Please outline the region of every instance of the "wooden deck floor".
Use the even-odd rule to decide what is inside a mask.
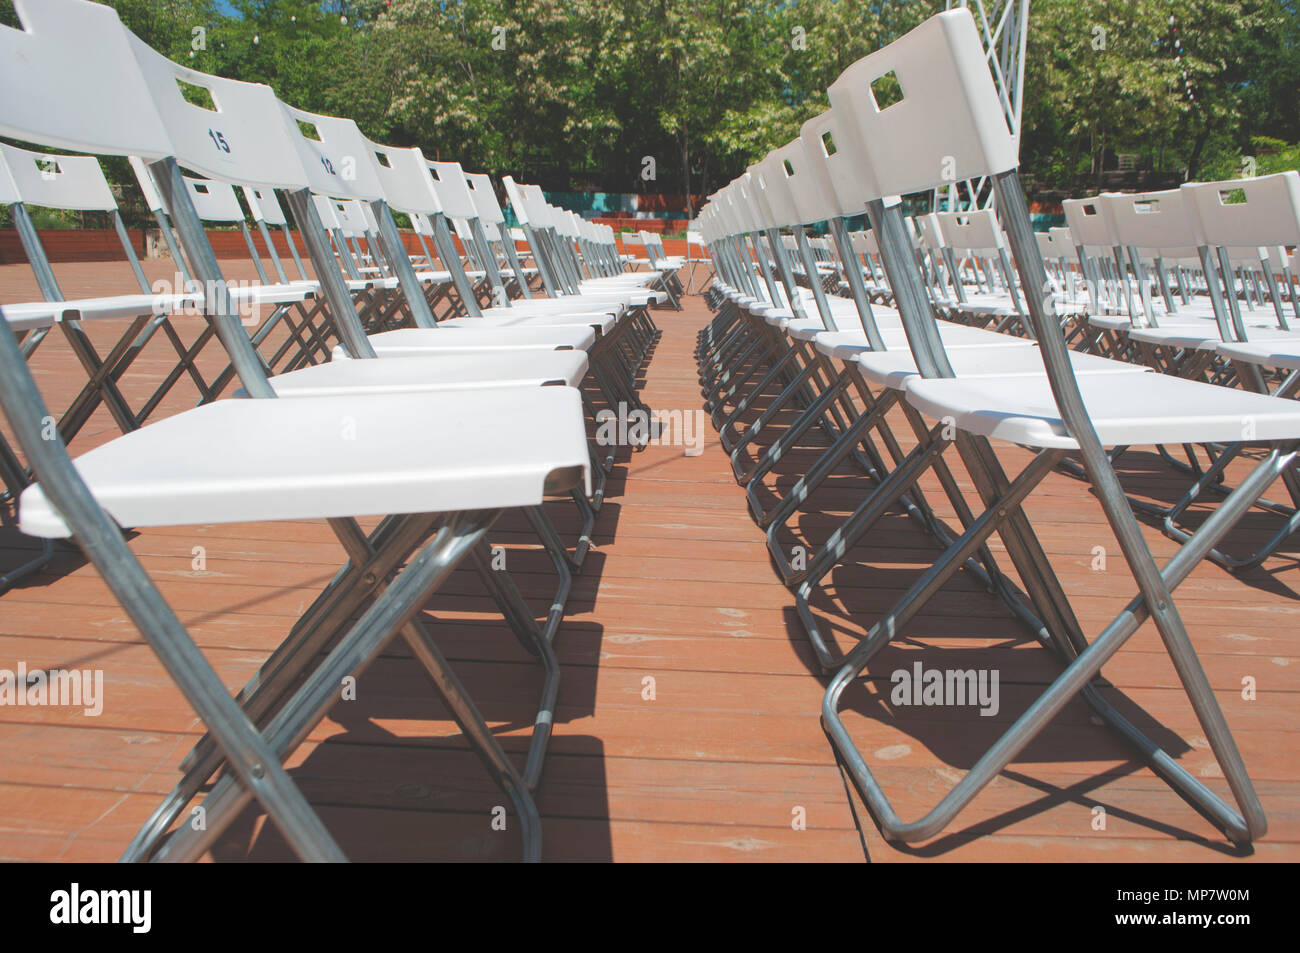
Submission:
[[[811,652],[710,426],[703,454],[688,457],[680,446],[653,447],[620,460],[597,525],[596,548],[578,579],[556,644],[564,670],[554,739],[540,798],[547,860],[1187,860],[1300,858],[1300,654],[1296,650],[1300,573],[1294,546],[1243,580],[1203,564],[1178,592],[1180,606],[1269,814],[1271,832],[1247,855],[1237,851],[1074,703],[938,840],[908,849],[884,843],[838,768],[818,719],[824,681],[813,673]],[[198,722],[92,569],[72,549],[62,549],[54,565],[0,598],[0,667],[102,668],[107,699],[99,718],[60,708],[0,707],[0,859],[113,860],[177,776],[177,763],[198,736]],[[289,764],[350,857],[367,860],[512,859],[518,839],[491,829],[492,808],[502,802],[410,659],[395,647],[360,678],[357,701],[338,704]],[[1053,662],[996,600],[960,579],[929,606],[851,692],[849,722],[866,757],[905,818],[917,817],[945,793],[1056,673]],[[130,543],[232,690],[244,683],[341,561],[340,549],[323,523],[298,522],[139,531]],[[510,752],[523,752],[539,672],[502,626],[474,576],[460,571],[425,610],[442,645]],[[1095,635],[1134,591],[1098,508],[1081,482],[1054,473],[1028,508],[1088,634]],[[1153,628],[1147,625],[1106,669],[1113,700],[1161,741],[1210,787],[1227,790]],[[844,644],[893,601],[936,553],[933,544],[902,517],[887,519],[817,606]],[[1001,711],[986,719],[971,708],[895,708],[889,704],[890,673],[917,660],[927,667],[997,669],[1001,680]],[[653,408],[690,411],[702,406],[692,350],[709,312],[692,296],[682,313],[656,312],[663,334],[646,373],[644,396]],[[541,611],[551,577],[519,521],[507,520],[494,531],[517,583]],[[218,860],[281,859],[288,854],[276,832],[251,809],[213,854]],[[861,484],[846,472],[798,520],[797,531],[816,541],[861,499]],[[1125,485],[1141,496],[1169,498],[1180,480],[1137,453],[1125,463]],[[36,365],[45,392],[68,397],[81,372],[52,338]],[[109,265],[56,266],[68,296],[102,287]],[[7,524],[0,531],[0,567],[10,568],[33,544]],[[24,268],[0,267],[0,302],[32,293]],[[116,432],[102,412],[73,448],[81,452]],[[1175,547],[1151,527],[1146,535],[1162,561]],[[775,479],[787,486],[808,456],[793,456]],[[569,507],[553,505],[562,532],[576,526]],[[1112,554],[1106,571],[1093,570],[1095,545]],[[1028,458],[1016,448],[1004,448],[1008,470]],[[1255,701],[1241,698],[1247,675],[1259,685]],[[206,568],[193,568],[194,546],[205,547]],[[1096,806],[1105,807],[1105,830],[1093,829]],[[164,410],[179,410],[189,402],[179,394]]]

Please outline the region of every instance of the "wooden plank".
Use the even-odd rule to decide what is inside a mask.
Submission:
[[[540,799],[548,860],[847,860],[870,859],[1234,860],[1223,839],[1075,703],[936,841],[910,849],[885,844],[837,766],[818,719],[825,681],[814,674],[812,655],[711,427],[699,457],[668,445],[621,456],[596,528],[596,548],[575,585],[557,645],[563,675],[552,750]],[[0,598],[0,668],[18,664],[104,669],[107,701],[98,718],[67,708],[0,707],[0,859],[113,859],[177,777],[177,765],[202,728],[95,572],[66,547],[51,567]],[[519,855],[514,832],[491,832],[488,813],[501,800],[404,647],[395,643],[361,677],[357,702],[340,703],[289,762],[293,773],[354,858],[508,860]],[[959,576],[848,691],[846,722],[905,818],[930,808],[1056,674],[1057,666],[993,598]],[[1200,566],[1178,592],[1182,612],[1270,815],[1271,829],[1253,859],[1300,858],[1300,768],[1294,716],[1300,696],[1300,661],[1293,640],[1300,604],[1286,557],[1242,580],[1209,566]],[[141,529],[129,542],[232,691],[243,685],[342,561],[338,545],[323,521]],[[509,753],[522,759],[540,683],[537,666],[510,636],[473,573],[456,572],[424,616]],[[1111,536],[1083,483],[1053,473],[1027,508],[1086,632],[1096,634],[1134,591]],[[938,550],[903,517],[889,516],[815,603],[845,648],[900,596]],[[1132,717],[1165,722],[1160,742],[1212,788],[1224,786],[1159,640],[1147,625],[1107,667],[1108,693]],[[707,313],[695,297],[682,313],[655,312],[663,334],[645,378],[644,398],[654,407],[691,412],[701,404],[691,351]],[[890,703],[890,676],[918,660],[928,667],[997,669],[1001,710],[987,719],[974,708],[899,707]],[[523,520],[508,515],[493,531],[520,590],[542,613],[555,581]],[[789,542],[824,539],[867,490],[862,478],[846,468],[795,521]],[[252,810],[222,841],[217,860],[286,858],[279,836]],[[39,351],[38,381],[60,400],[70,400],[84,378],[63,342],[51,336]],[[1171,499],[1184,481],[1136,452],[1122,461],[1125,485],[1148,499]],[[69,295],[135,290],[129,275],[104,262],[58,269]],[[150,346],[123,386],[141,396],[171,356]],[[818,452],[813,440],[774,472],[770,486],[787,488]],[[18,266],[0,266],[0,300],[19,300],[33,288]],[[0,528],[0,566],[33,551],[35,542]],[[117,427],[101,412],[78,440],[78,452],[112,438]],[[547,504],[562,535],[578,527],[570,504]],[[954,523],[950,505],[929,477],[922,484],[940,517]],[[1154,527],[1145,527],[1147,539],[1161,561],[1176,550]],[[1029,459],[1017,448],[1002,448],[1009,472]],[[1090,568],[1097,544],[1112,555],[1106,572]],[[1239,538],[1247,546],[1266,530],[1261,516]],[[169,277],[170,262],[145,262],[149,277]],[[120,331],[106,324],[92,329],[96,341],[111,342]],[[1107,830],[1090,828],[1097,803],[1107,810]],[[230,278],[252,277],[251,264],[231,261]],[[192,399],[177,392],[163,412],[180,412]],[[1241,698],[1244,676],[1257,679],[1256,699]],[[905,447],[912,445],[904,422],[891,419]],[[806,830],[791,824],[796,806],[806,812]],[[193,566],[193,547],[204,546],[204,569]],[[970,478],[954,464],[955,479],[969,492]],[[646,676],[654,677],[655,698],[643,697]]]

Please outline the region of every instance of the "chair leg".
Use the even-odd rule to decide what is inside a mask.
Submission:
[[[1216,547],[1208,551],[1207,558],[1216,564],[1235,573],[1244,572],[1259,566],[1300,527],[1300,481],[1293,470],[1288,468],[1280,474],[1296,504],[1275,534],[1250,557],[1240,558],[1230,556]],[[1236,444],[1225,449],[1206,472],[1196,480],[1183,496],[1163,514],[1162,529],[1167,537],[1185,544],[1193,535],[1177,525],[1179,518],[1207,487],[1211,487],[1220,481],[1227,466],[1240,455],[1246,445]]]
[[[486,760],[519,810],[526,861],[540,858],[538,816],[531,795],[433,642],[420,627],[411,625],[414,615],[463,558],[481,543],[497,514],[493,510],[451,517],[420,551],[274,717],[262,736],[280,759],[289,756],[336,702],[337,688],[344,676],[359,674],[401,629],[419,660],[444,693],[475,748]],[[222,776],[202,803],[207,820],[204,831],[184,825],[157,852],[156,860],[193,861],[209,849],[252,797],[247,787],[228,775]]]
[[[475,548],[471,555],[476,569],[509,623],[514,634],[526,650],[540,660],[543,668],[543,683],[523,775],[524,786],[531,791],[538,783],[552,730],[560,677],[559,665],[552,646],[554,634],[561,620],[571,581],[567,566],[552,553],[560,578],[556,594],[549,609],[545,631],[538,627],[532,611],[523,598],[506,570],[493,569],[484,544]],[[541,530],[546,523],[537,519],[536,508],[530,507],[525,512],[548,550],[551,542],[558,543],[553,532],[548,536]]]
[[[939,833],[1046,725],[1073,696],[1082,693],[1095,710],[1133,746],[1176,791],[1221,827],[1234,842],[1245,843],[1264,834],[1267,823],[1229,730],[1185,632],[1163,633],[1167,649],[1237,803],[1239,814],[1105,702],[1089,684],[1102,667],[1151,614],[1147,596],[1140,592],[1091,644],[1066,644],[1070,653],[1066,669],[937,806],[916,822],[902,823],[853,742],[837,710],[844,691],[873,657],[956,571],[961,561],[1004,526],[1063,453],[1042,450],[935,564],[923,574],[850,654],[828,687],[823,703],[823,725],[849,770],[851,778],[889,839],[908,842],[927,839]],[[1295,444],[1273,450],[1160,571],[1163,584],[1172,592],[1296,455]]]
[[[391,517],[381,522],[366,542],[372,553],[360,562],[348,561],[299,619],[283,642],[276,648],[234,700],[253,724],[261,728],[282,704],[303,672],[337,637],[341,629],[369,597],[375,583],[391,574],[437,524],[435,518]],[[169,795],[156,808],[127,847],[122,859],[127,862],[144,859],[186,806],[224,762],[216,737],[210,731],[201,738],[181,762],[182,777]],[[361,532],[352,520],[330,521],[341,541]]]
[[[805,570],[791,573],[789,583],[795,585],[796,610],[823,670],[830,671],[840,664],[840,658],[832,653],[816,619],[811,612],[810,599],[818,584],[843,558],[848,551],[916,482],[951,442],[943,437],[942,426],[935,426],[929,442],[918,445],[905,459],[855,510],[815,554]]]

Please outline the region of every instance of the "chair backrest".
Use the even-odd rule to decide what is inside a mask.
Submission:
[[[327,232],[332,232],[341,228],[341,224],[336,211],[336,206],[341,205],[326,196],[314,194],[311,199],[323,226]]]
[[[470,219],[477,217],[477,211],[472,194],[467,186],[465,174],[459,163],[451,162],[428,161],[427,165],[433,178],[433,186],[445,214],[452,218]]]
[[[1117,244],[1142,249],[1159,249],[1182,245],[1194,247],[1203,243],[1198,222],[1189,210],[1187,201],[1181,189],[1167,190],[1129,194],[1108,193],[1098,197],[1097,201],[1101,206]]]
[[[128,162],[134,173],[144,199],[151,212],[169,214],[165,201],[158,189],[152,173],[142,158],[133,155],[128,157]]]
[[[836,124],[834,114],[830,110],[803,123],[800,135],[808,167],[818,185],[818,199],[823,208],[834,209],[839,216],[848,217],[862,214],[864,206],[861,178],[855,179],[847,165],[847,157],[839,151],[832,152],[828,145]],[[869,190],[876,190],[874,176],[868,176]]]
[[[1080,199],[1067,199],[1062,202],[1063,209],[1071,235],[1076,243],[1085,247],[1109,252],[1118,242],[1109,217],[1104,213],[1102,196]]]
[[[1191,213],[1197,222],[1203,241],[1216,246],[1245,246],[1300,245],[1300,172],[1292,170],[1260,177],[1213,182],[1184,184],[1180,189],[1187,198]]]
[[[353,120],[312,113],[281,103],[283,127],[297,154],[313,191],[320,194],[370,201],[384,198],[384,194],[374,150]]]
[[[538,187],[530,185],[525,187],[525,195],[530,207],[530,214],[535,224],[553,231],[557,230],[556,210],[548,203],[544,199]]]
[[[112,219],[125,256],[142,291],[148,290],[149,286],[119,215],[114,197],[98,160],[89,156],[54,155],[30,151],[0,142],[0,205],[11,205],[17,220],[17,205],[112,213]],[[43,243],[33,228],[19,231],[23,248],[43,296],[51,301],[63,298]],[[24,216],[24,223],[31,225],[30,217]]]
[[[346,237],[355,238],[366,237],[367,233],[374,231],[373,224],[365,213],[366,206],[354,199],[330,199],[329,203],[340,230]]]
[[[526,203],[524,199],[522,189],[510,175],[503,175],[502,181],[506,194],[507,200],[517,220],[523,225],[531,225]]]
[[[532,215],[538,223],[545,227],[553,227],[551,208],[546,201],[544,193],[540,186],[533,184],[522,185],[523,195]]]
[[[467,186],[472,196],[478,219],[485,223],[499,224],[505,221],[504,215],[496,198],[489,176],[483,173],[467,173],[465,177]]]
[[[742,230],[733,208],[733,203],[730,195],[731,183],[717,191],[714,201],[714,206],[718,221],[723,234],[729,238],[739,235]]]
[[[409,213],[413,230],[419,234],[428,237],[433,237],[434,233],[432,226],[427,217],[420,213],[412,212]]]
[[[247,204],[254,219],[262,222],[269,226],[280,226],[287,225],[287,218],[277,197],[272,190],[254,187],[244,186],[242,190]]]
[[[376,172],[387,203],[390,207],[410,214],[415,213],[422,215],[438,214],[443,209],[434,188],[426,159],[418,148],[404,148],[388,147],[367,140],[367,148],[376,158]]]
[[[725,231],[730,236],[739,236],[751,230],[740,214],[736,204],[736,191],[734,181],[718,192],[718,212]]]
[[[532,186],[515,182],[510,176],[503,176],[503,184],[506,189],[508,200],[521,225],[538,228],[546,228],[548,219],[537,191]]]
[[[946,244],[945,235],[937,213],[932,212],[916,216],[915,220],[920,229],[922,244],[931,251],[940,251]]]
[[[466,220],[459,218],[450,219],[454,232],[464,242],[468,242],[472,240],[472,234]]]
[[[951,9],[929,19],[888,46],[853,63],[828,89],[834,120],[834,138],[838,151],[847,153],[854,173],[864,180],[857,193],[872,198],[923,191],[953,182],[1013,170],[1018,164],[1017,145],[1003,113],[976,27],[968,8]],[[901,98],[881,108],[872,86],[892,74],[896,78]]]
[[[174,157],[183,165],[210,178],[242,184],[296,189],[308,186],[309,180],[282,112],[283,107],[269,86],[200,73],[182,66],[155,51],[133,34],[126,35],[172,144]],[[187,100],[181,84],[205,91],[216,109],[210,109]],[[149,156],[138,150],[132,154]]]
[[[765,230],[769,225],[766,216],[755,202],[754,197],[754,186],[750,174],[746,172],[737,178],[733,184],[732,196],[733,200],[733,206],[746,230],[752,232]]]
[[[580,234],[578,223],[578,216],[571,212],[556,207],[555,214],[556,228],[560,235],[571,240],[576,240]]]
[[[803,123],[800,136],[804,143],[805,154],[822,163],[837,201],[845,213],[860,213],[869,201],[880,199],[883,195],[872,169],[853,157],[861,153],[847,153],[842,144],[855,134],[833,110],[829,110]]]
[[[8,175],[0,175],[0,203],[9,204],[19,201],[35,206],[84,211],[111,211],[118,208],[98,160],[89,156],[54,155],[30,151],[0,142],[0,165],[4,166]]]
[[[97,154],[136,155],[155,160],[172,154],[174,147],[132,49],[129,34],[112,8],[79,0],[13,0],[23,29],[0,26],[0,89],[10,91],[0,97],[0,134],[48,146]]]
[[[209,179],[198,179],[186,176],[182,179],[199,219],[211,222],[241,222],[245,220],[245,215],[238,201],[233,187],[227,182]]]
[[[749,180],[754,201],[758,202],[764,223],[770,227],[780,228],[795,225],[800,219],[784,174],[770,156],[748,167]]]
[[[815,131],[819,121],[830,122],[829,113],[804,123],[800,136],[773,151],[773,158],[785,175],[801,221],[805,224],[827,220],[845,214],[847,210],[841,204],[831,182],[821,141]]]
[[[1003,247],[1001,231],[992,208],[960,212],[946,212],[934,213],[943,235],[944,243],[960,252],[986,252],[995,251]]]
[[[875,232],[870,230],[852,232],[850,236],[854,250],[860,255],[876,256],[879,252],[878,241]]]

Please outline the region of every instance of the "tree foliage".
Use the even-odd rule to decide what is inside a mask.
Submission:
[[[552,189],[707,193],[795,133],[802,122],[826,107],[825,89],[848,64],[900,35],[945,5],[939,0],[268,0],[111,0],[129,27],[158,50],[201,70],[271,84],[285,100],[308,110],[351,116],[373,139],[419,146],[432,156],[524,177]],[[1024,102],[1022,162],[1042,188],[1093,188],[1118,153],[1136,154],[1141,167],[1198,176],[1294,165],[1300,133],[1300,0],[1032,0]]]

